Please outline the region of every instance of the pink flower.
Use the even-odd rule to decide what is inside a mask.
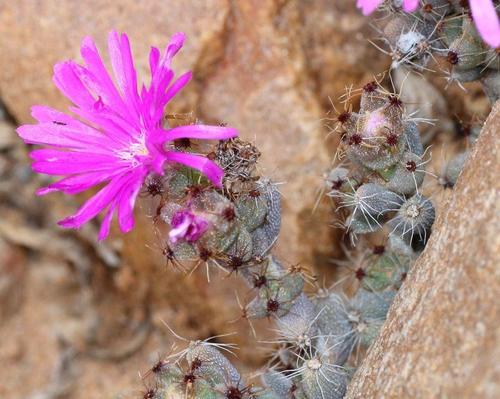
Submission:
[[[361,9],[364,15],[368,15],[375,11],[379,5],[381,5],[385,0],[357,0],[357,7]],[[418,6],[419,0],[403,0],[403,9],[407,12],[411,12],[415,10]]]
[[[469,3],[474,21],[478,31],[485,42],[489,45],[494,48],[500,47],[500,21],[496,10],[492,0],[470,0]]]
[[[149,56],[151,80],[148,88],[143,84],[139,93],[137,87],[137,76],[127,35],[111,31],[108,40],[109,54],[116,85],[109,74],[93,41],[87,37],[82,41],[81,54],[86,66],[69,61],[59,63],[54,66],[54,84],[76,106],[69,108],[79,119],[45,106],[33,106],[32,114],[39,124],[21,126],[16,130],[26,143],[47,146],[30,152],[34,172],[65,177],[56,182],[38,190],[37,194],[42,195],[55,191],[61,191],[67,194],[76,194],[103,183],[107,183],[74,214],[58,222],[62,226],[68,228],[78,228],[104,210],[104,216],[99,234],[100,241],[108,236],[112,217],[116,213],[121,231],[125,233],[131,230],[134,224],[133,209],[139,191],[147,175],[152,172],[163,174],[164,162],[175,162],[200,170],[216,185],[220,186],[223,174],[222,169],[204,156],[172,151],[164,147],[167,142],[181,138],[208,139],[227,139],[238,135],[235,129],[216,126],[194,125],[177,127],[169,129],[162,128],[163,108],[190,80],[192,72],[187,72],[175,80],[171,65],[172,59],[182,46],[185,38],[183,33],[175,33],[162,56],[157,48],[152,47]]]
[[[180,210],[173,215],[171,222],[172,229],[169,233],[170,241],[174,244],[180,240],[184,240],[188,242],[195,242],[205,233],[209,226],[209,223],[203,218],[194,214],[188,210]]]
[[[478,31],[485,42],[492,47],[496,48],[500,46],[500,20],[492,0],[469,0],[469,4],[471,9],[473,19],[476,25]],[[364,15],[367,15],[373,12],[385,0],[357,0],[357,7],[361,9]],[[419,1],[417,0],[403,0],[403,9],[407,12],[412,12],[417,8]]]

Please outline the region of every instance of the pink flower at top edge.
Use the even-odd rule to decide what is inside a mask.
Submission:
[[[183,45],[185,37],[182,32],[174,35],[162,54],[152,46],[149,57],[151,80],[148,88],[143,84],[139,92],[137,86],[137,76],[127,35],[111,31],[108,38],[108,49],[116,85],[109,74],[93,41],[87,37],[82,41],[81,54],[86,66],[69,61],[59,63],[54,66],[54,84],[76,106],[69,108],[79,119],[45,106],[33,106],[31,115],[39,122],[34,125],[22,125],[16,131],[27,144],[36,144],[46,146],[31,152],[32,167],[35,172],[64,177],[60,180],[36,191],[39,196],[58,190],[67,194],[77,194],[102,183],[107,183],[74,214],[60,221],[60,225],[67,228],[78,228],[104,211],[104,216],[99,234],[99,241],[107,237],[113,215],[117,215],[119,226],[123,233],[130,231],[134,224],[133,208],[140,189],[147,175],[152,172],[163,174],[164,162],[176,162],[199,170],[217,186],[221,185],[223,171],[215,163],[200,155],[171,151],[164,148],[165,143],[180,138],[207,139],[226,139],[237,136],[237,131],[233,128],[199,125],[184,126],[167,129],[162,128],[161,123],[165,106],[190,80],[192,72],[188,72],[175,79],[170,62]]]
[[[381,5],[385,0],[357,0],[357,7],[361,9],[364,15],[368,15],[375,11],[379,5]],[[415,11],[418,5],[419,0],[403,0],[403,7],[404,11],[409,12]]]
[[[478,31],[485,42],[489,45],[494,48],[500,47],[500,20],[497,12],[492,0],[469,0],[472,16]],[[368,15],[377,9],[378,6],[383,3],[384,0],[357,0],[357,7],[361,9],[364,15]],[[403,0],[403,7],[404,11],[409,12],[415,11],[419,4],[419,0]]]
[[[489,45],[494,48],[500,47],[500,20],[492,0],[469,0],[472,16],[478,31],[485,42]]]
[[[173,215],[171,222],[171,226],[172,228],[169,234],[170,241],[174,244],[180,240],[184,240],[188,242],[195,242],[205,233],[209,226],[209,223],[203,218],[194,214],[188,210],[180,210]]]

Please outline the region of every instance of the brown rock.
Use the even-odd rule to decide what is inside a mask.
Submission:
[[[5,150],[9,148],[14,146],[14,144],[18,142],[17,135],[15,134],[13,126],[12,126],[6,122],[0,119],[0,151]]]
[[[370,20],[363,16],[355,6],[355,1],[307,0],[298,2],[303,26],[300,32],[300,39],[306,55],[306,60],[310,74],[308,78],[315,82],[316,90],[324,107],[330,110],[332,101],[336,104],[339,96],[343,95],[347,87],[357,88],[370,81],[378,74],[388,69],[388,58],[367,41],[377,35],[374,30],[369,26]]]
[[[500,315],[500,277],[499,273],[500,257],[500,211],[498,171],[500,167],[499,135],[500,129],[500,102],[497,102],[447,204],[443,206],[426,249],[409,274],[391,309],[381,334],[372,347],[352,382],[346,398],[498,398],[500,394]]]
[[[68,104],[52,83],[52,67],[56,62],[66,59],[79,59],[79,49],[82,38],[88,35],[93,37],[101,51],[105,55],[107,35],[111,29],[127,32],[130,38],[139,74],[145,76],[148,66],[148,54],[151,44],[163,49],[172,33],[184,31],[188,39],[180,57],[176,57],[175,66],[179,73],[201,62],[199,68],[203,70],[203,62],[210,61],[210,57],[205,56],[208,46],[212,49],[214,42],[223,29],[229,9],[228,0],[193,0],[177,2],[148,1],[144,2],[130,1],[112,2],[100,0],[91,0],[83,2],[73,1],[62,3],[54,0],[39,2],[25,0],[13,2],[3,2],[0,6],[0,25],[2,64],[0,71],[0,92],[8,109],[19,122],[30,122],[30,107],[34,104],[45,104],[62,109]],[[185,107],[188,98],[192,109],[192,100],[186,93],[181,97]]]

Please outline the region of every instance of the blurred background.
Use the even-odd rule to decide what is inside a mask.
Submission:
[[[236,364],[248,371],[262,366],[266,350],[254,351],[255,341],[246,322],[238,319],[241,313],[234,294],[246,290],[237,278],[215,278],[209,284],[203,272],[187,277],[168,268],[162,254],[162,240],[154,234],[146,203],[136,209],[137,227],[126,236],[116,232],[104,243],[97,244],[97,221],[77,231],[63,231],[55,222],[72,213],[85,198],[55,194],[39,199],[33,192],[48,180],[31,172],[26,147],[13,131],[17,124],[31,123],[30,106],[41,103],[63,110],[69,105],[52,84],[52,67],[58,60],[79,59],[79,48],[82,37],[92,35],[104,55],[107,33],[113,28],[129,34],[139,75],[146,77],[149,46],[164,47],[173,33],[184,30],[188,41],[173,65],[177,73],[193,69],[194,79],[172,103],[169,112],[191,112],[206,123],[225,123],[239,129],[244,139],[254,141],[263,154],[260,166],[275,181],[282,182],[284,220],[277,252],[285,262],[307,266],[329,279],[334,272],[329,260],[339,256],[337,233],[331,226],[333,215],[328,203],[322,201],[313,213],[324,175],[332,161],[338,136],[329,132],[328,119],[334,117],[332,104],[342,108],[337,99],[350,86],[359,87],[390,66],[390,59],[365,40],[376,35],[366,19],[355,8],[355,0],[249,0],[121,1],[91,0],[83,1],[0,1],[0,176],[0,380],[0,398],[115,398],[138,397],[143,384],[137,373],[144,373],[158,357],[167,354],[174,339],[162,321],[182,336],[192,340],[235,331],[239,334],[223,339],[240,345]],[[484,117],[490,109],[479,88],[471,84],[467,94],[455,87],[446,91],[428,88],[432,104],[423,116],[441,118],[439,127],[455,134],[455,117]],[[266,320],[257,326],[260,339],[270,334]],[[436,78],[436,86],[442,88],[445,82]]]

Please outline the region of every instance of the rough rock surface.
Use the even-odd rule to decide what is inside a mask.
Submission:
[[[52,67],[57,62],[68,59],[79,59],[79,49],[82,38],[88,35],[93,37],[100,49],[106,49],[107,33],[112,29],[126,31],[131,39],[137,69],[143,77],[148,67],[148,52],[151,45],[163,48],[172,34],[179,30],[184,31],[188,38],[181,57],[177,57],[175,65],[179,72],[194,67],[197,63],[206,64],[211,56],[211,52],[206,53],[207,47],[212,46],[223,30],[229,10],[229,0],[192,0],[180,2],[169,2],[168,6],[159,1],[136,2],[132,1],[110,2],[99,0],[91,0],[83,2],[65,2],[63,7],[60,2],[53,0],[40,2],[28,0],[13,2],[1,2],[0,7],[0,32],[3,38],[0,45],[0,54],[2,54],[2,66],[0,74],[0,89],[3,100],[12,114],[21,122],[30,121],[30,107],[34,104],[41,103],[62,108],[68,104],[52,83]],[[184,104],[187,96],[183,96]]]
[[[380,336],[371,348],[351,384],[347,398],[498,398],[500,394],[500,304],[500,185],[498,174],[500,168],[500,102],[497,102],[447,204],[443,206],[426,249],[409,274],[392,307]]]

